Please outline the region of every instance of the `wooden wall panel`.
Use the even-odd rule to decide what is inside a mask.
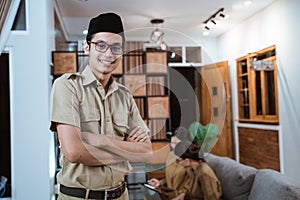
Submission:
[[[259,169],[267,168],[276,170],[280,171],[279,143],[278,132],[277,130],[270,130],[258,129],[252,128],[238,127],[239,147],[240,162],[247,165],[252,166]]]

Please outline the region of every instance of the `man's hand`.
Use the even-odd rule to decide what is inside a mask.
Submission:
[[[138,126],[136,127],[129,133],[127,139],[126,137],[126,141],[143,142],[145,142],[149,137],[148,132],[143,129],[142,127]]]
[[[113,154],[122,158],[123,159],[128,160],[134,162],[150,162],[153,158],[153,153],[150,138],[146,130],[138,126],[134,128],[129,134],[125,141],[123,140],[116,139],[112,137],[101,134],[95,134],[84,132],[80,134],[82,141],[94,147],[105,150]],[[136,143],[132,145],[130,143]]]

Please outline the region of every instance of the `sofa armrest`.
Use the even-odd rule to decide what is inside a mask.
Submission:
[[[257,172],[252,188],[249,198],[249,200],[300,200],[300,182],[298,182],[274,170],[266,169],[262,169]]]
[[[222,196],[224,200],[247,200],[250,193],[251,189],[257,169],[238,163],[230,158],[218,156],[210,153],[205,158],[208,164],[211,167],[222,184],[223,196]]]

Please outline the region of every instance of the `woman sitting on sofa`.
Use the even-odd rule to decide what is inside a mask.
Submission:
[[[175,146],[174,152],[178,157],[177,162],[184,167],[189,169],[188,176],[191,181],[186,194],[184,198],[174,198],[177,200],[189,199],[190,200],[217,200],[221,199],[222,193],[222,188],[220,182],[213,171],[210,167],[206,162],[204,158],[201,150],[201,146],[195,143],[188,141],[182,141]]]
[[[160,191],[161,196],[163,200],[170,200],[178,198],[179,199],[184,197],[187,190],[188,182],[190,181],[187,175],[187,171],[189,170],[185,168],[176,162],[177,157],[173,152],[175,147],[180,141],[189,140],[190,140],[189,135],[187,129],[183,127],[179,127],[171,137],[170,140],[170,151],[167,158],[166,163],[166,168],[165,175],[166,175],[164,179],[159,180],[155,178],[148,180],[148,184],[152,185]]]

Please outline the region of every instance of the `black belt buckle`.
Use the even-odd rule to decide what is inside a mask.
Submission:
[[[126,188],[126,182],[123,182],[121,185],[116,188],[103,190],[104,191],[90,191],[88,197],[89,199],[106,200],[118,198],[123,194]]]

